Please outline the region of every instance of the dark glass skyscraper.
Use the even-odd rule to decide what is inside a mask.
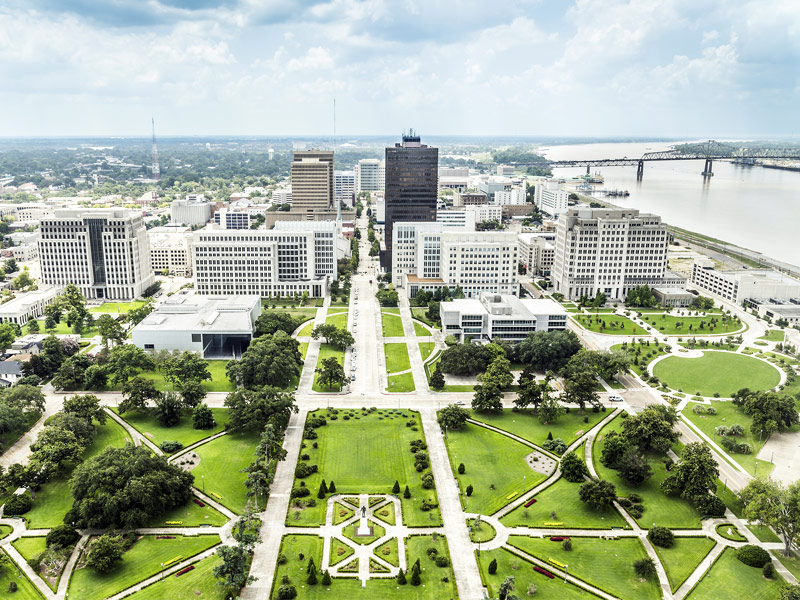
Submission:
[[[381,264],[387,270],[391,269],[393,226],[394,222],[411,221],[435,221],[438,190],[438,149],[421,144],[420,137],[411,130],[408,135],[402,135],[402,142],[385,149],[385,242],[386,250],[382,257]]]

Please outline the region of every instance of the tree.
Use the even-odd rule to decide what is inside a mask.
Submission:
[[[661,484],[662,490],[669,494],[679,494],[683,498],[688,499],[696,504],[706,497],[714,493],[716,489],[716,481],[719,476],[719,469],[708,446],[700,442],[691,442],[684,447],[679,460],[672,468],[670,473]]]
[[[328,342],[332,345],[342,350],[353,345],[355,342],[353,335],[348,330],[341,328],[334,328],[334,330],[328,338]]]
[[[203,430],[213,428],[216,424],[212,410],[204,403],[200,403],[195,406],[192,414],[193,424],[193,428]]]
[[[0,352],[4,352],[8,348],[9,348],[17,336],[14,326],[10,322],[0,323]]]
[[[674,533],[669,529],[662,526],[655,526],[649,530],[647,537],[654,545],[665,548],[671,548],[674,544]]]
[[[288,312],[274,311],[263,311],[256,321],[255,332],[256,336],[267,335],[271,335],[281,330],[290,336],[298,326],[301,323]]]
[[[419,571],[415,569],[412,569],[412,575],[410,581],[411,585],[416,586],[422,585],[421,584],[421,579]]]
[[[144,304],[130,309],[127,315],[128,320],[133,327],[145,319],[153,310],[153,305],[151,301],[149,301]]]
[[[486,413],[497,412],[502,411],[502,392],[498,386],[492,382],[474,386],[474,396],[472,402],[472,407],[474,411]]]
[[[50,530],[46,537],[46,544],[48,548],[54,545],[64,548],[75,544],[81,537],[80,533],[69,525],[65,524],[61,524]]]
[[[510,369],[510,361],[503,356],[496,356],[489,364],[485,372],[478,376],[478,380],[484,383],[492,383],[501,389],[506,388],[512,384],[514,379]]]
[[[324,479],[323,479],[320,485],[317,496],[318,499],[324,499],[328,493],[326,484]]]
[[[213,568],[212,573],[218,584],[232,590],[239,590],[246,585],[257,580],[254,576],[249,575],[249,555],[245,548],[240,545],[234,546],[229,546],[221,545],[217,551],[217,555],[223,563]]]
[[[595,510],[604,510],[610,507],[616,499],[616,492],[615,487],[611,482],[604,480],[591,480],[580,486],[579,493],[579,499]]]
[[[199,404],[206,397],[207,393],[201,382],[196,380],[188,380],[182,382],[179,387],[184,406],[193,408]]]
[[[405,572],[401,569],[399,569],[397,577],[397,581],[398,585],[406,585],[407,582]]]
[[[152,358],[143,349],[131,344],[121,344],[108,351],[108,362],[107,362],[112,379],[116,383],[123,383],[136,374],[138,370],[150,371],[155,369],[155,364]]]
[[[299,351],[299,343],[281,330],[272,335],[264,335],[252,341],[240,360],[228,362],[226,369],[229,379],[246,388],[257,388],[265,386],[270,386],[282,388],[288,387],[300,373],[304,361]]]
[[[561,471],[564,478],[568,481],[574,483],[583,482],[585,477],[589,475],[588,469],[584,461],[573,451],[564,455],[561,460]]]
[[[519,344],[519,357],[521,362],[528,364],[537,370],[542,371],[551,370],[555,372],[560,371],[572,356],[581,349],[580,341],[574,332],[567,330],[555,330],[553,331],[537,331],[530,334]]]
[[[543,398],[550,391],[549,380],[540,381],[536,380],[533,370],[526,366],[519,378],[519,390],[513,403],[519,408],[524,408],[531,406],[537,411]]]
[[[800,418],[794,404],[795,400],[789,396],[781,396],[774,392],[754,392],[744,388],[733,394],[733,403],[740,408],[747,414],[752,416],[751,432],[756,435],[768,437],[778,431],[784,431],[794,425],[800,424]]]
[[[639,485],[649,478],[652,474],[652,469],[644,455],[637,448],[633,447],[628,449],[621,458],[617,466],[620,476],[629,483],[635,485]]]
[[[492,559],[492,560],[489,565],[488,569],[488,573],[492,575],[496,573],[497,569],[497,563],[496,559]]]
[[[485,372],[492,357],[491,353],[486,346],[469,343],[452,345],[443,351],[441,358],[438,364],[441,368],[442,372],[457,375],[474,375]]]
[[[443,374],[441,370],[440,364],[438,361],[430,378],[430,387],[436,391],[440,391],[445,388],[446,382]]]
[[[12,287],[17,290],[19,290],[31,286],[35,283],[33,279],[30,275],[29,269],[26,265],[21,272],[13,279],[12,283]]]
[[[40,387],[31,385],[18,384],[14,386],[0,391],[0,398],[6,403],[11,406],[17,407],[27,413],[44,412],[45,406],[45,398]]]
[[[628,440],[618,432],[612,431],[604,436],[600,460],[603,465],[612,469],[618,469],[622,459],[630,447]]]
[[[566,377],[578,372],[589,371],[602,377],[603,379],[610,380],[618,373],[627,371],[630,365],[630,359],[628,353],[622,350],[614,351],[595,351],[581,348],[576,354],[572,356],[564,368],[562,374]]]
[[[582,412],[585,409],[586,403],[594,406],[599,405],[599,396],[595,390],[597,383],[595,376],[591,371],[580,371],[573,374],[565,380],[564,385],[565,388],[563,397],[565,402],[577,404]]]
[[[85,371],[92,363],[91,359],[85,355],[81,354],[76,354],[66,359],[61,365],[51,382],[54,388],[58,390],[72,390],[81,389],[83,385],[85,377]]]
[[[16,272],[18,270],[18,266],[16,260],[12,257],[5,261],[3,267],[3,271],[7,274]]]
[[[39,333],[40,329],[40,328],[38,320],[31,318],[28,322],[27,324],[28,332],[32,334],[34,334]]]
[[[164,457],[152,454],[146,447],[128,445],[121,448],[110,447],[76,467],[69,482],[74,501],[65,521],[75,521],[80,527],[95,528],[106,528],[113,527],[127,529],[139,528],[158,516],[176,507],[185,505],[192,497],[193,476],[176,465],[169,464]]]
[[[657,301],[650,288],[648,285],[641,285],[629,290],[625,300],[625,306],[638,307],[652,307],[656,305]]]
[[[121,537],[108,534],[104,534],[97,538],[91,546],[88,553],[86,562],[87,566],[91,567],[102,573],[110,571],[122,557],[125,550]]]
[[[120,343],[124,340],[124,331],[119,321],[107,314],[103,314],[96,320],[96,325],[99,333],[103,343],[107,348],[109,340]]]
[[[100,404],[100,399],[96,396],[89,394],[85,395],[74,395],[64,400],[62,410],[66,413],[70,413],[85,419],[90,423],[94,420],[101,424],[105,424],[107,418],[107,414]]]
[[[779,482],[769,479],[752,479],[740,493],[740,497],[744,506],[743,516],[751,522],[755,521],[773,528],[783,538],[785,556],[791,556],[791,546],[800,540],[800,481],[796,481],[786,486]]]
[[[518,596],[513,595],[515,578],[508,575],[500,585],[498,589],[498,593],[497,600],[519,600]]]
[[[630,416],[623,421],[623,433],[631,445],[635,445],[643,452],[652,449],[665,453],[681,436],[673,427],[679,419],[674,407],[668,405],[647,405],[641,413]]]
[[[176,357],[168,359],[165,363],[165,378],[180,386],[189,382],[195,382],[199,383],[205,380],[211,380],[211,376],[208,368],[208,363],[195,353],[190,351],[184,351]]]
[[[646,579],[656,575],[656,567],[653,559],[647,557],[636,560],[633,564],[634,572],[640,577]]]
[[[315,369],[315,372],[319,375],[318,380],[320,384],[324,386],[329,390],[335,386],[338,387],[343,386],[347,381],[344,369],[336,357],[329,357],[321,360],[321,367]]]
[[[333,583],[332,582],[329,572],[325,570],[322,575],[321,584],[324,586],[329,586]],[[400,583],[400,577],[398,574],[398,583]]]
[[[437,419],[440,426],[452,430],[459,430],[466,422],[469,416],[469,413],[461,407],[455,404],[451,404],[440,410]]]
[[[154,414],[157,421],[162,425],[166,427],[171,427],[179,423],[184,404],[180,396],[174,392],[165,392],[155,399],[155,403]]]
[[[32,451],[31,462],[41,464],[51,475],[59,470],[66,464],[74,464],[80,461],[87,440],[79,440],[72,431],[58,427],[44,427],[39,434],[35,443],[30,446]]]
[[[553,397],[548,393],[544,393],[542,399],[538,412],[538,417],[541,423],[546,424],[555,422],[559,417],[565,413],[565,408],[559,403],[557,399]]]
[[[316,585],[318,582],[315,563],[314,564],[313,557],[309,559],[307,569],[307,577],[306,582],[310,585]]]
[[[233,429],[250,429],[263,430],[268,423],[272,422],[283,431],[287,425],[291,413],[298,411],[293,394],[284,392],[274,387],[265,386],[259,390],[238,389],[226,397],[224,404],[229,409],[229,426]]]
[[[108,380],[108,375],[104,366],[97,364],[91,364],[84,372],[84,389],[91,390],[102,390],[106,387]]]
[[[162,396],[161,392],[156,389],[154,381],[140,376],[136,376],[129,380],[125,381],[122,388],[123,400],[118,407],[120,414],[135,410],[141,411],[146,409],[148,402],[152,401],[156,402]]]

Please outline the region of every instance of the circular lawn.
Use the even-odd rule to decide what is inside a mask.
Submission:
[[[780,372],[769,363],[746,355],[719,351],[705,351],[702,357],[694,358],[674,356],[667,357],[657,363],[653,368],[653,374],[670,388],[692,394],[699,393],[704,396],[712,396],[716,393],[723,397],[729,397],[738,390],[746,387],[752,390],[766,390],[776,387],[780,381]]]

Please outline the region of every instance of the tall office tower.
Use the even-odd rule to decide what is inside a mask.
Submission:
[[[379,191],[384,189],[385,181],[384,162],[377,159],[362,159],[355,165],[356,193],[375,191]]]
[[[292,197],[292,205],[293,211],[302,213],[304,218],[313,221],[315,212],[326,211],[333,207],[334,191],[334,151],[326,151],[310,150],[308,151],[295,151],[291,165]]]
[[[438,191],[438,149],[421,144],[420,137],[411,130],[402,136],[402,142],[385,149],[385,251],[381,257],[382,266],[388,270],[392,268],[392,258],[393,224],[397,222],[432,222],[436,220],[436,210]]]
[[[336,170],[334,173],[334,197],[337,207],[341,201],[348,207],[354,206],[355,186],[355,171],[340,171]]]
[[[138,297],[154,280],[150,259],[148,236],[141,213],[119,209],[59,209],[54,212],[54,216],[41,221],[41,237],[39,241],[39,256],[43,283],[53,285],[76,284],[87,299],[103,298],[115,300],[126,300]]]

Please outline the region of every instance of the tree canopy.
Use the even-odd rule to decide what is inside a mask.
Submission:
[[[287,388],[299,375],[304,361],[299,351],[299,344],[296,339],[292,338],[283,331],[278,331],[274,334],[261,336],[252,341],[240,360],[229,362],[226,368],[229,379],[246,388],[258,388],[266,385],[281,388]]]
[[[224,404],[229,410],[229,426],[234,429],[253,429],[262,430],[268,423],[273,423],[282,430],[286,428],[291,413],[298,411],[293,394],[284,392],[274,387],[266,386],[257,390],[245,389],[241,388],[228,395]]]
[[[762,432],[768,437],[778,431],[784,431],[789,428],[800,423],[795,405],[796,399],[788,396],[782,396],[774,392],[759,391],[752,391],[747,388],[743,388],[732,395],[732,403],[741,408],[743,412],[754,417],[750,428],[752,433],[760,436]]]
[[[519,344],[518,352],[520,361],[530,365],[538,371],[551,371],[558,372],[565,366],[571,357],[581,349],[580,341],[574,332],[567,330],[556,330],[552,331],[537,331],[530,334]]]
[[[642,451],[653,449],[665,453],[681,436],[674,428],[679,418],[673,406],[669,406],[652,404],[647,406],[641,413],[630,416],[623,421],[623,431],[630,444],[637,446]]]

